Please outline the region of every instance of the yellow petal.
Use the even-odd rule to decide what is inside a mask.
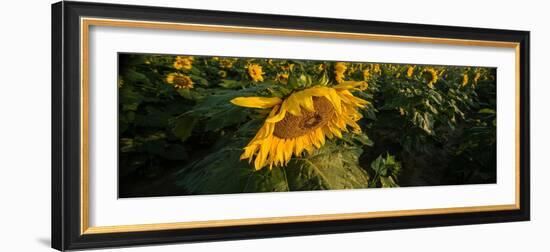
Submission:
[[[338,113],[340,113],[342,112],[341,107],[341,101],[340,97],[334,89],[329,89],[329,91],[327,95],[324,96],[331,102]]]
[[[340,84],[337,85],[333,88],[340,89],[346,89],[344,90],[353,89],[360,89],[363,87],[361,86],[369,85],[364,81],[345,81]]]
[[[279,141],[283,141],[282,140],[276,137],[273,137],[273,139],[271,143],[270,150],[270,154],[269,158],[267,162],[270,163],[270,167],[274,164],[276,163],[276,157],[275,153],[277,152],[277,149]]]
[[[301,91],[311,96],[326,96],[331,88],[323,87],[312,87],[314,88],[307,89],[303,91]]]
[[[310,143],[304,146],[308,154],[311,155],[314,153],[314,149],[312,144]],[[304,135],[304,140],[309,141],[309,136],[308,135]]]
[[[324,126],[323,129],[323,131],[327,138],[328,137],[330,139],[332,139],[334,136],[332,132],[331,132],[329,127],[328,126]]]
[[[253,141],[257,138],[259,137],[261,138],[265,138],[273,134],[274,129],[275,125],[274,123],[265,122],[263,127],[259,130],[256,136]],[[268,117],[268,118],[273,116],[277,113],[278,109],[279,106],[277,104],[271,111]]]
[[[304,96],[302,99],[302,106],[307,110],[311,112],[313,112],[315,111],[313,101],[312,96]]]
[[[288,108],[288,112],[296,116],[301,116],[300,101],[300,95],[297,93],[292,95],[284,102],[287,104]]]
[[[277,146],[276,157],[276,164],[281,165],[281,167],[284,163],[284,154],[285,140],[280,140]]]
[[[288,139],[285,141],[284,152],[284,164],[286,165],[290,160],[291,159],[294,148],[294,139]]]
[[[260,148],[260,151],[256,159],[256,162],[261,165],[258,167],[255,162],[256,168],[257,170],[261,169],[266,163],[270,147],[271,142],[270,139],[271,137],[264,141]]]
[[[286,102],[282,104],[280,109],[276,115],[268,117],[266,120],[267,123],[275,123],[280,121],[285,117],[287,110],[287,104]]]
[[[261,161],[260,157],[257,156],[254,163],[254,166],[256,170],[260,170],[263,166],[265,164],[261,163]]]
[[[303,137],[297,137],[295,140],[295,156],[299,156],[302,152],[304,148]]]
[[[316,148],[320,148],[321,147],[320,140],[321,139],[317,139],[317,137],[315,133],[314,131],[313,133],[306,135],[309,136],[311,143],[313,143],[313,144]]]
[[[342,138],[342,135],[339,129],[338,128],[329,126],[329,128],[333,135],[334,134],[336,137],[341,138]]]
[[[253,108],[270,108],[281,103],[282,101],[280,98],[276,97],[238,97],[233,99],[232,98],[231,103],[232,103],[239,106]]]
[[[325,144],[325,138],[322,128],[318,128],[315,133],[316,133],[316,136],[319,141],[321,145],[321,146]]]
[[[169,73],[171,74],[168,74],[166,78],[166,82],[172,84],[174,79],[175,75],[174,73]]]
[[[271,123],[265,123],[265,128],[262,133],[264,134],[260,135],[264,138],[269,136],[272,135],[274,130],[275,124]]]
[[[240,157],[241,160],[246,159],[250,159],[251,162],[251,160],[253,155],[256,151],[258,149],[258,145],[254,144],[252,145],[250,145],[244,148],[244,151]]]

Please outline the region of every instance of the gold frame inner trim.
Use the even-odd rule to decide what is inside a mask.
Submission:
[[[83,234],[115,233],[120,232],[155,231],[161,230],[218,227],[241,225],[274,224],[278,224],[296,222],[305,222],[343,220],[402,216],[428,215],[443,214],[493,211],[504,210],[515,210],[515,205],[500,205],[476,207],[441,208],[435,209],[408,210],[386,211],[363,213],[333,214],[298,216],[272,217],[264,218],[233,219],[225,220],[200,221],[169,223],[147,224],[112,226],[89,227]]]
[[[285,223],[359,219],[404,216],[426,215],[514,210],[520,209],[520,140],[520,124],[519,120],[520,110],[520,88],[520,54],[519,43],[511,42],[442,38],[390,35],[301,30],[252,27],[159,22],[93,18],[80,18],[81,58],[81,174],[81,227],[80,231],[81,235],[94,234],[166,230],[217,227],[244,225],[273,224]],[[89,221],[89,66],[89,30],[91,26],[122,27],[152,29],[177,30],[265,35],[310,37],[325,38],[350,39],[391,42],[423,43],[468,46],[482,46],[491,47],[514,48],[516,59],[515,65],[516,83],[516,165],[515,204],[464,207],[405,210],[353,213],[312,215],[220,220],[182,222],[112,226],[97,226],[91,227]]]

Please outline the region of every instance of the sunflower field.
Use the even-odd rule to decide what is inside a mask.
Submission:
[[[487,67],[447,66],[305,60],[173,55],[134,54],[119,53],[119,197],[131,197],[317,190],[496,183],[496,69]]]

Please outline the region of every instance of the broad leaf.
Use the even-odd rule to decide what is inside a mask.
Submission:
[[[178,118],[172,131],[173,132],[175,136],[180,137],[181,141],[185,141],[191,134],[194,127],[197,121],[197,119],[193,117],[189,116],[183,116],[179,118]]]
[[[201,160],[194,162],[189,166],[184,168],[176,174],[176,185],[183,188],[187,191],[194,194],[216,194],[239,193],[244,192],[247,186],[250,176],[254,174],[253,168],[246,162],[239,159],[243,150],[234,146],[230,146],[221,149],[207,156]]]
[[[309,157],[293,159],[285,169],[289,184],[289,188],[294,191],[304,190],[327,189],[340,189],[367,188],[369,179],[367,172],[360,167],[358,163],[358,159],[363,150],[356,148],[344,148],[328,142],[325,146]]]
[[[291,191],[333,189],[368,188],[369,175],[358,164],[358,158],[362,151],[358,148],[342,148],[332,143],[328,143],[310,156],[292,159],[286,167],[273,167],[271,170],[267,167],[256,172],[248,162],[238,160],[243,150],[234,146],[226,147],[183,169],[178,173],[177,185],[183,187],[191,193],[204,194],[212,194],[254,192]]]
[[[401,169],[401,164],[396,161],[395,157],[387,153],[385,158],[380,154],[371,164],[371,168],[374,172],[374,178],[371,182],[371,187],[379,187],[378,183],[380,182],[380,187],[399,187],[396,181]]]

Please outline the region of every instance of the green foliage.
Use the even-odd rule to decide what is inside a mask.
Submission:
[[[374,179],[370,183],[370,187],[399,187],[396,182],[400,172],[401,166],[399,162],[397,162],[394,156],[387,154],[385,158],[382,157],[382,155],[378,156],[371,164],[371,168],[374,173]]]
[[[368,186],[369,176],[367,172],[359,166],[358,159],[362,151],[360,148],[339,146],[333,143],[328,143],[312,155],[306,157],[293,159],[286,168],[282,169],[287,173],[289,188],[294,191],[303,190],[336,189],[346,189],[365,188]]]
[[[398,157],[403,165],[403,172],[399,177],[400,185],[406,185],[484,183],[496,181],[496,123],[494,119],[496,104],[495,70],[489,68],[416,66],[413,75],[409,77],[405,74],[409,66],[382,64],[382,75],[373,77],[370,83],[374,92],[374,107],[378,109],[375,119],[371,119],[365,126],[370,128],[370,136],[376,144],[374,150],[368,150],[365,159],[372,159],[389,150]],[[426,77],[422,75],[423,69],[434,69],[438,77],[432,88],[426,84]],[[464,75],[470,76],[465,81]]]
[[[246,161],[240,161],[239,157],[242,152],[241,145],[246,143],[242,141],[231,146],[224,147],[187,167],[178,174],[178,185],[183,187],[189,192],[195,194],[209,194],[255,192],[290,191],[340,189],[364,188],[368,186],[369,176],[366,171],[358,165],[358,159],[362,151],[360,148],[350,147],[342,148],[334,143],[328,143],[311,155],[293,159],[286,168],[263,169],[258,171],[253,170]]]
[[[181,116],[176,120],[175,125],[175,126],[172,131],[175,136],[181,138],[179,139],[183,142],[192,135],[192,131],[197,122],[197,118],[190,116]]]

